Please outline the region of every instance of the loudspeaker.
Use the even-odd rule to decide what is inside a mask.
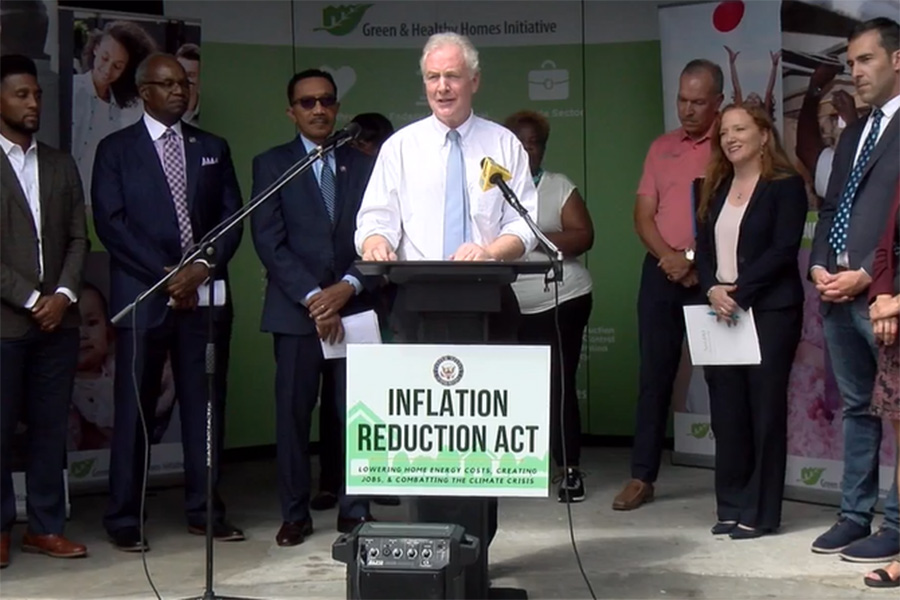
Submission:
[[[353,532],[341,536],[333,543],[332,554],[334,559],[347,565],[347,600],[403,600],[410,599],[461,600],[465,598],[465,567],[475,562],[479,555],[479,539],[465,534],[465,529],[454,524],[414,523],[388,523],[371,522],[358,525]]]

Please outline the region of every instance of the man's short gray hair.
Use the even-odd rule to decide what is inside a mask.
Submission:
[[[455,45],[461,49],[465,63],[472,77],[479,73],[480,68],[478,51],[467,37],[453,32],[445,32],[432,35],[425,44],[420,60],[420,70],[423,76],[425,75],[425,62],[428,55],[433,51],[439,48],[450,45]]]

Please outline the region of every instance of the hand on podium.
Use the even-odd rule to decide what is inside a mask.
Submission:
[[[378,234],[367,237],[363,244],[363,250],[362,259],[366,261],[397,261],[397,256],[386,239]]]
[[[483,247],[473,243],[463,243],[453,254],[450,258],[450,260],[457,261],[487,261],[494,260],[493,256]]]

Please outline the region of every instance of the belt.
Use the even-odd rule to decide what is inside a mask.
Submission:
[[[852,270],[847,267],[839,266],[836,267],[836,272],[845,272],[850,270]]]

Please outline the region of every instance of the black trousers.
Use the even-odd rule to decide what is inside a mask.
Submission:
[[[319,490],[337,495],[340,493],[344,480],[344,458],[345,450],[343,442],[342,419],[337,413],[337,406],[335,402],[325,400],[333,398],[336,392],[333,378],[328,377],[323,379],[320,395],[319,412],[318,416],[319,434],[318,439],[320,472],[319,477]]]
[[[551,452],[557,466],[563,466],[563,449],[565,449],[566,466],[576,466],[580,465],[581,437],[581,419],[576,387],[576,376],[581,354],[583,335],[592,307],[592,293],[560,303],[558,310],[559,334],[557,337],[555,313],[553,309],[538,313],[522,315],[519,328],[519,342],[523,344],[551,345],[551,384],[550,427]],[[562,352],[562,365],[560,365],[560,348]],[[560,414],[562,413],[562,432],[560,425]]]
[[[192,311],[170,311],[161,325],[148,329],[133,329],[121,327],[116,329],[116,369],[114,383],[114,429],[110,453],[109,498],[103,522],[107,532],[140,525],[141,486],[146,462],[145,442],[132,375],[133,349],[137,348],[136,372],[141,404],[151,436],[157,424],[156,413],[166,358],[171,360],[177,406],[180,414],[185,482],[185,516],[191,526],[205,525],[207,493],[207,441],[206,428],[208,389],[206,370],[208,331],[208,307]],[[225,507],[218,493],[219,462],[223,450],[225,403],[230,352],[231,320],[217,321],[215,330],[216,366],[214,409],[213,519],[224,518]]]
[[[0,347],[2,362],[0,370],[0,485],[2,520],[0,531],[8,534],[16,518],[16,504],[12,481],[12,443],[17,425],[21,420],[27,427],[25,447],[27,452],[25,463],[28,527],[31,534],[62,534],[65,521],[65,493],[63,471],[66,466],[66,442],[68,418],[79,347],[79,329],[67,327],[48,334],[34,328],[22,338],[1,340]]]
[[[754,366],[727,366],[705,367],[705,373],[710,389],[711,424],[716,443],[715,484],[718,520],[735,521],[750,527],[776,529],[780,527],[787,452],[787,394],[789,378],[802,327],[802,306],[778,310],[754,311],[762,359],[761,364]]]
[[[685,305],[704,303],[703,295],[698,285],[687,289],[679,283],[669,281],[664,271],[657,266],[658,260],[648,253],[643,265],[638,302],[638,319],[640,362],[639,375],[639,393],[632,459],[632,477],[650,483],[656,480],[660,465],[662,448],[666,432],[674,382],[681,358],[685,334],[683,311]]]

